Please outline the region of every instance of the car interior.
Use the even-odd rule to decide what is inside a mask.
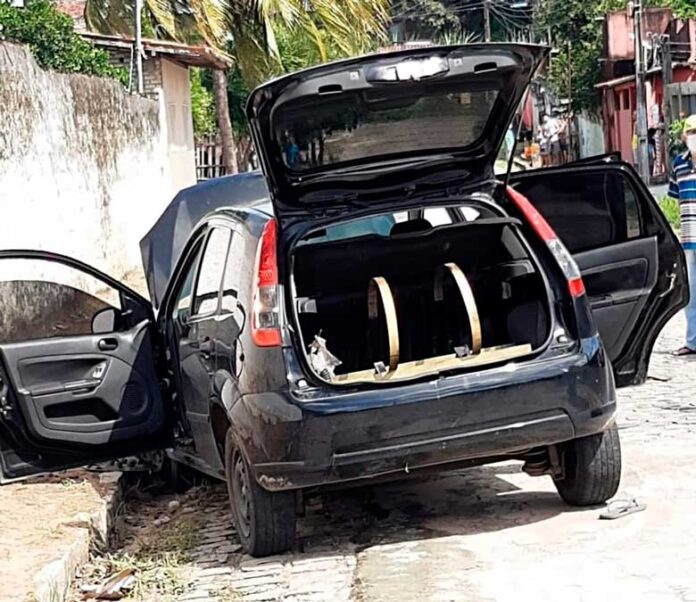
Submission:
[[[481,205],[431,209],[388,216],[392,225],[387,229],[384,216],[342,225],[340,235],[328,228],[314,232],[294,249],[293,278],[297,316],[305,349],[314,344],[317,336],[324,340],[327,350],[341,362],[333,372],[333,383],[376,382],[381,378],[396,379],[418,376],[421,372],[485,364],[529,354],[544,344],[550,328],[549,301],[546,286],[533,258],[517,230],[517,222]],[[395,353],[395,337],[401,373],[381,369]],[[341,270],[341,278],[334,277],[338,266],[351,265],[350,270]],[[371,280],[381,280],[371,298]],[[375,295],[381,296],[381,303],[376,304]]]

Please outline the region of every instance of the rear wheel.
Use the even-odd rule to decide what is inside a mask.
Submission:
[[[610,428],[601,433],[574,440],[564,444],[561,449],[564,478],[555,481],[556,488],[565,502],[577,506],[599,505],[605,502],[616,494],[620,483],[621,469],[621,453],[618,429],[614,423]]]
[[[293,492],[269,492],[258,485],[250,472],[247,462],[234,443],[228,431],[225,447],[225,466],[226,478],[233,519],[244,550],[252,556],[265,556],[287,551],[293,547],[296,527],[295,501]]]

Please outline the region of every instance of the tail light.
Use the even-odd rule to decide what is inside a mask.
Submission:
[[[255,265],[256,283],[253,296],[252,331],[252,338],[255,344],[260,347],[272,347],[281,345],[280,325],[279,320],[278,277],[276,250],[277,236],[277,225],[275,220],[271,219],[265,225],[262,233],[257,251]]]
[[[536,233],[547,245],[560,267],[567,281],[568,289],[571,297],[576,298],[586,294],[580,271],[574,259],[552,228],[544,218],[525,196],[507,186],[507,196],[515,205],[532,227]]]

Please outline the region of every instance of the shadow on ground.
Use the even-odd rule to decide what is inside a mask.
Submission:
[[[517,478],[532,479],[526,475],[520,476],[521,464],[507,464],[470,468],[423,479],[402,481],[321,494],[308,499],[306,516],[300,519],[299,546],[303,552],[310,552],[315,548],[353,544],[364,547],[376,544],[395,543],[452,535],[466,535],[498,531],[509,527],[539,522],[571,510],[555,492],[522,490],[506,479],[505,475],[518,475]]]

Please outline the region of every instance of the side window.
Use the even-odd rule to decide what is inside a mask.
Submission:
[[[515,187],[530,200],[543,215],[571,252],[575,253],[622,243],[641,236],[640,208],[637,196],[630,182],[622,173],[614,171],[576,173],[540,174],[528,179],[522,179]]]
[[[215,228],[208,237],[204,251],[196,284],[193,306],[193,316],[213,314],[218,308],[218,300],[223,271],[230,241],[231,231],[226,228]]]
[[[192,304],[193,300],[193,285],[195,276],[197,271],[200,254],[200,244],[189,266],[188,271],[177,296],[172,311],[172,319],[176,321],[180,318],[187,317],[191,315]]]
[[[237,233],[233,233],[226,264],[223,278],[222,299],[222,310],[227,313],[234,313],[237,309],[237,302],[242,282],[243,269],[249,269],[248,262],[245,262],[244,248],[245,244],[245,240],[243,236]]]
[[[75,268],[51,261],[36,259],[19,259],[10,258],[0,260],[0,343],[10,343],[49,338],[111,333],[128,326],[121,320],[122,300],[119,291],[100,280]]]

